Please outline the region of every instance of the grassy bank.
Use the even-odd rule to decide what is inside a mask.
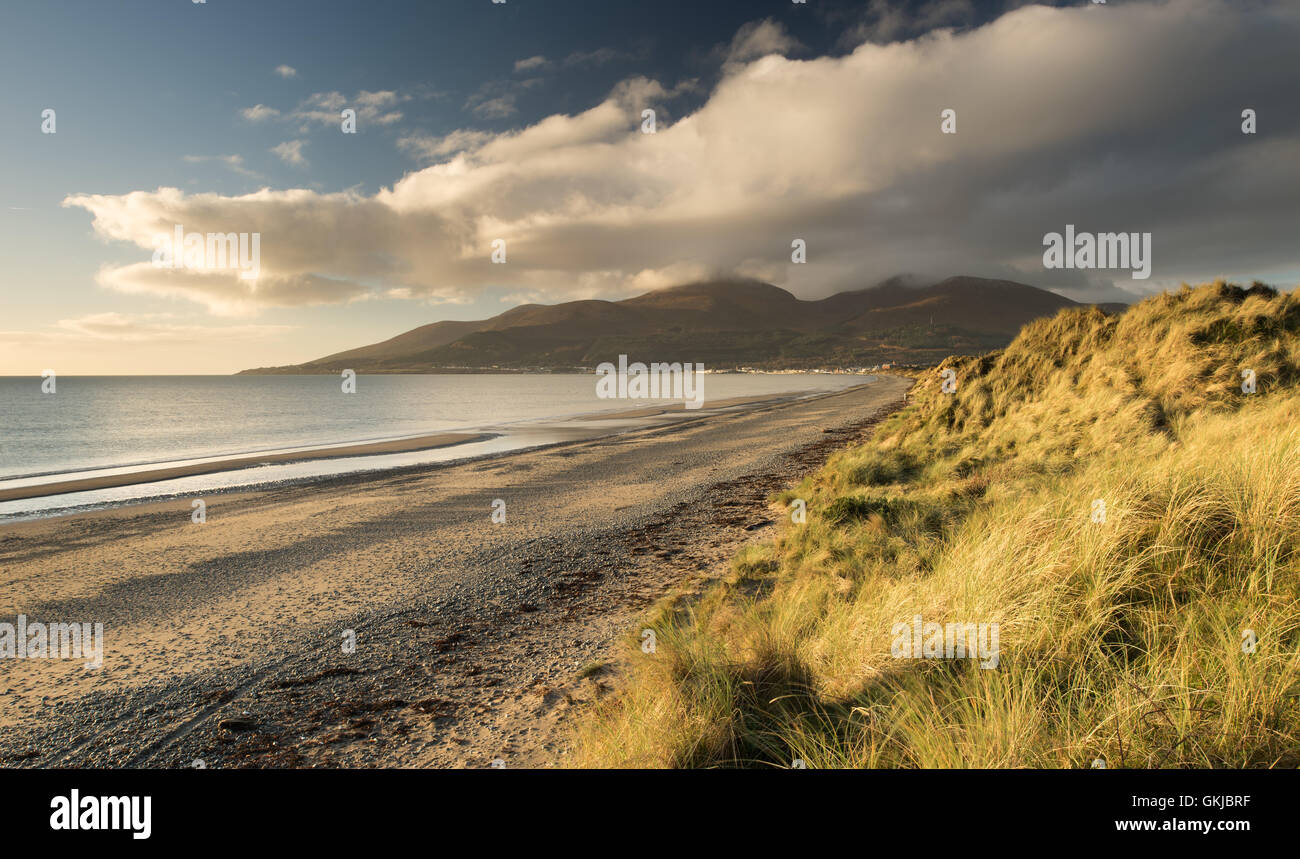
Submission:
[[[1007,349],[981,358],[953,358],[920,378],[907,408],[888,419],[869,443],[838,453],[823,469],[779,498],[788,510],[804,498],[808,517],[734,559],[732,579],[698,597],[666,605],[645,624],[656,631],[656,651],[647,654],[629,640],[627,684],[592,713],[576,734],[571,760],[578,766],[788,766],[797,758],[811,767],[1088,767],[1101,758],[1110,766],[1300,766],[1300,299],[1259,287],[1246,290],[1220,283],[1150,298],[1120,316],[1073,310],[1030,324]],[[987,670],[975,659],[896,659],[893,628],[920,615],[926,621],[998,624],[999,663]],[[1242,392],[1242,370],[1254,370],[1257,393]]]

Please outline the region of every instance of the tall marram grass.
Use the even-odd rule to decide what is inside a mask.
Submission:
[[[787,524],[772,542],[748,548],[735,559],[732,578],[699,597],[661,606],[654,655],[629,646],[630,676],[576,731],[570,761],[577,766],[788,766],[797,758],[811,767],[1081,767],[1103,757],[1110,767],[1295,767],[1300,759],[1300,299],[1257,286],[1247,290],[1221,283],[1153,297],[1117,316],[1077,309],[1029,325],[1006,350],[979,358],[954,358],[919,379],[908,407],[889,418],[869,443],[838,453],[824,468],[777,500],[807,499],[807,524]],[[895,659],[890,628],[917,615],[928,621],[999,624],[1000,664],[987,670],[971,659]],[[1258,393],[1241,391],[1244,369],[1255,370]],[[941,391],[942,370],[956,372],[957,392]],[[1105,501],[1105,522],[1093,522],[1093,500]],[[1253,654],[1242,643],[1247,629],[1258,639]]]

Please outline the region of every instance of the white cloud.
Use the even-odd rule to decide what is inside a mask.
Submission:
[[[169,313],[127,313],[107,312],[62,319],[48,326],[21,331],[0,331],[0,373],[21,375],[41,373],[42,368],[53,367],[63,374],[168,373],[226,373],[252,363],[285,363],[289,353],[284,346],[298,330],[298,326],[270,324],[209,324]]]
[[[309,142],[305,140],[293,140],[280,143],[269,150],[287,164],[298,167],[306,167],[308,163],[302,153],[303,147]]]
[[[157,268],[150,263],[138,263],[132,265],[101,269],[95,280],[100,286],[129,295],[142,295],[194,301],[216,316],[249,316],[266,307],[297,307],[318,304],[333,304],[364,300],[372,296],[372,291],[354,281],[324,278],[310,273],[279,274],[263,271],[258,280],[243,280],[230,273],[211,271]]]
[[[742,26],[733,39],[727,51],[726,62],[729,67],[739,63],[744,63],[771,54],[787,54],[801,47],[799,42],[788,34],[780,23],[767,19],[762,21],[754,22]]]
[[[503,119],[516,113],[518,95],[542,85],[542,79],[535,77],[521,80],[498,80],[485,82],[466,101],[465,108],[478,118],[488,120]]]
[[[198,163],[217,162],[222,164],[230,170],[238,174],[252,178],[262,178],[259,174],[246,167],[242,156],[235,154],[228,155],[183,155],[183,160],[188,163]]]
[[[969,26],[978,16],[972,0],[932,0],[928,2],[907,4],[892,0],[870,0],[856,22],[844,32],[850,46],[866,41],[884,43],[914,37],[936,28]],[[1023,5],[1030,0],[1014,0],[1007,5]]]
[[[397,147],[419,161],[430,162],[469,149],[477,148],[492,140],[495,136],[491,133],[470,129],[459,129],[446,135],[439,137],[423,133],[416,133],[399,137],[397,141]]]
[[[507,117],[517,112],[515,95],[511,94],[486,100],[474,105],[470,111],[476,116],[483,119],[497,119]]]
[[[280,111],[259,103],[252,107],[241,109],[240,114],[243,118],[249,121],[257,122],[276,117],[280,115]]]
[[[716,273],[757,273],[808,297],[863,286],[897,273],[1017,275],[1042,287],[1109,289],[1106,272],[1092,288],[1080,272],[1044,272],[1041,237],[1074,222],[1081,230],[1153,232],[1154,274],[1148,290],[1186,279],[1300,269],[1293,222],[1300,200],[1300,116],[1288,111],[1290,84],[1300,73],[1300,7],[1275,3],[1259,15],[1242,15],[1226,0],[1171,0],[1070,8],[1024,7],[982,28],[886,45],[866,43],[846,56],[796,60],[769,53],[728,71],[699,110],[642,135],[638,104],[658,104],[676,91],[644,78],[623,83],[599,106],[496,135],[462,130],[442,138],[406,138],[405,150],[437,161],[371,196],[292,189],[226,197],[164,188],[121,195],[72,195],[64,203],[91,211],[97,235],[148,249],[152,235],[178,222],[195,231],[262,231],[262,278],[254,284],[223,275],[161,272],[147,263],[104,270],[99,282],[120,291],[185,298],[220,313],[249,313],[262,307],[348,301],[396,290],[413,297],[460,301],[490,285],[551,296],[610,295]],[[1268,132],[1252,139],[1236,133],[1242,107],[1265,105]],[[940,134],[940,110],[958,110],[958,134]],[[790,242],[806,239],[809,263],[790,264]],[[508,264],[489,263],[492,240],[508,241]],[[1188,56],[1233,58],[1230,76],[1218,62],[1187,62]],[[745,43],[772,46],[775,37],[752,31]]]
[[[346,107],[356,110],[358,122],[364,125],[389,125],[403,119],[403,112],[391,109],[410,98],[392,91],[371,92],[362,90],[350,99],[336,91],[312,94],[295,109],[286,115],[288,119],[298,121],[306,125],[314,124],[333,125],[339,124],[341,111]]]
[[[136,342],[153,344],[167,342],[188,343],[266,340],[293,330],[296,326],[257,324],[231,325],[205,325],[178,321],[173,313],[126,314],[115,312],[104,312],[59,320],[51,327],[41,330],[0,332],[0,337],[17,340],[30,344],[59,344],[104,342]]]
[[[395,109],[397,105],[410,100],[411,96],[390,91],[378,91],[374,92],[362,90],[350,98],[337,91],[315,93],[307,97],[292,110],[287,112],[261,104],[241,109],[240,115],[247,120],[256,122],[276,118],[298,123],[304,134],[314,125],[337,125],[341,120],[341,112],[345,107],[356,110],[358,122],[364,125],[390,125],[401,120],[404,113]]]
[[[276,66],[275,73],[284,78],[288,79],[297,77],[297,70],[290,66],[281,64],[283,65]]]
[[[545,56],[538,55],[516,61],[514,67],[515,72],[528,71],[543,68],[547,66],[548,62]]]

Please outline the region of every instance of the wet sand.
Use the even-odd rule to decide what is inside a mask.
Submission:
[[[195,524],[187,498],[0,526],[0,620],[104,623],[106,648],[102,669],[86,670],[82,660],[0,659],[0,766],[147,766],[414,767],[552,765],[561,761],[571,713],[605,693],[601,673],[583,669],[610,657],[645,608],[671,589],[696,586],[725,570],[737,546],[783,527],[766,501],[847,443],[865,436],[879,414],[898,405],[908,380],[887,376],[870,385],[810,399],[776,402],[688,417],[619,434],[493,457],[213,496],[204,524]],[[505,522],[492,520],[496,499],[505,501]]]
[[[680,402],[649,406],[637,409],[594,413],[582,416],[583,419],[597,421],[639,419],[699,411],[727,409],[747,406],[763,402],[791,399],[789,394],[727,398],[716,400],[707,400],[697,409],[687,409],[685,403]]]
[[[154,468],[18,487],[0,489],[0,502],[141,484],[184,477],[216,473],[257,465],[418,451],[471,443],[490,438],[490,433],[442,433],[405,439],[276,453],[257,454],[161,468]]]

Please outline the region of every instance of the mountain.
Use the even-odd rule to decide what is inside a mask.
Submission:
[[[655,291],[620,301],[584,300],[551,305],[525,304],[486,320],[440,322],[422,326],[382,342],[334,354],[298,365],[244,370],[245,374],[336,373],[349,368],[361,373],[588,368],[626,353],[631,360],[693,361],[718,369],[746,366],[769,369],[865,366],[886,362],[933,363],[955,353],[975,353],[1006,346],[1025,323],[1079,304],[1059,295],[1018,282],[954,276],[935,284],[916,286],[898,277],[872,287],[807,302],[772,284],[743,280],[694,283]]]
[[[379,343],[333,354],[309,363],[313,365],[333,366],[338,364],[350,367],[358,365],[363,366],[401,356],[427,351],[454,341],[481,328],[488,323],[479,321],[443,321],[422,326]]]

